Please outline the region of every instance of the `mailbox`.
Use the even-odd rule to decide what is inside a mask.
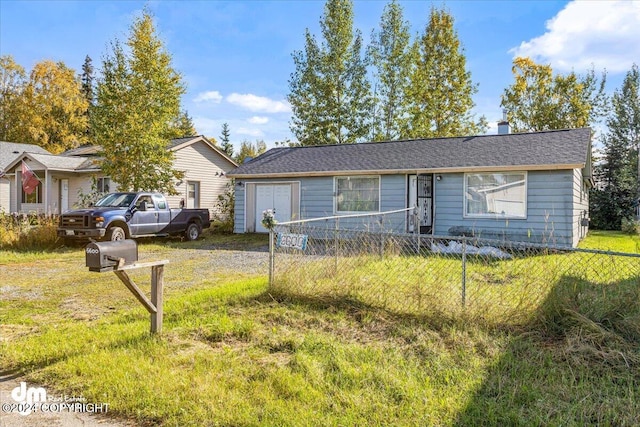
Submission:
[[[91,242],[85,247],[86,265],[90,271],[100,272],[109,271],[114,271],[118,266],[121,259],[124,259],[124,265],[131,264],[138,260],[138,254],[137,245],[134,240],[126,239],[126,240],[103,242]]]

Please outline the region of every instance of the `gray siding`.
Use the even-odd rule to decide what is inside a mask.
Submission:
[[[527,173],[527,219],[513,219],[463,218],[464,173],[441,174],[442,179],[434,182],[434,233],[438,235],[449,235],[450,227],[461,226],[469,228],[482,237],[535,242],[544,242],[561,245],[573,245],[577,244],[576,229],[581,211],[588,208],[588,196],[584,192],[580,203],[580,193],[576,191],[577,185],[582,179],[581,174],[571,170],[558,170],[554,171],[531,171]],[[334,216],[334,177],[302,177],[296,180],[300,182],[300,219],[308,219]],[[381,175],[380,211],[403,209],[407,207],[407,175]],[[236,186],[235,233],[246,233],[245,192],[244,187]],[[406,213],[393,215],[384,219],[385,229],[406,231]],[[378,221],[381,217],[375,216],[369,220],[357,219],[342,219],[340,225],[359,229],[371,227],[374,221]],[[253,183],[282,182],[276,179],[250,180]]]
[[[572,170],[558,170],[554,171],[530,171],[527,175],[527,219],[491,219],[463,218],[464,173],[441,174],[442,180],[435,183],[435,234],[448,236],[450,227],[461,226],[472,229],[475,233],[488,238],[507,238],[511,240],[552,243],[562,245],[573,245],[573,192],[574,178]]]
[[[235,198],[234,221],[234,233],[245,233],[245,208],[244,210],[245,202],[245,186],[240,186],[239,183],[241,181],[237,181],[235,187]]]
[[[294,180],[300,183],[300,212],[293,218],[306,219],[321,218],[335,215],[334,208],[334,177],[301,177]],[[380,199],[380,210],[384,211],[402,209],[406,207],[406,175],[381,176]],[[250,209],[253,204],[245,199],[249,194],[245,191],[245,187],[236,186],[236,203],[234,232],[239,233],[251,231],[251,227],[246,222],[247,217],[251,216],[249,212],[245,212],[246,207]],[[385,227],[406,230],[406,214],[397,214],[385,219]],[[370,222],[359,219],[343,219],[340,224],[356,228],[366,228]],[[280,179],[251,179],[245,183],[258,183],[281,182],[287,181]],[[380,216],[373,216],[370,221],[378,221]],[[292,191],[297,192],[296,185]],[[293,195],[294,203],[296,194]]]
[[[588,226],[581,226],[581,220],[584,212],[589,212],[589,190],[583,178],[583,174],[581,169],[574,169],[573,174],[573,224],[572,228],[573,238],[573,245],[576,246],[581,239],[585,237],[588,230]]]

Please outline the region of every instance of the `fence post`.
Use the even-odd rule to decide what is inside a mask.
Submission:
[[[338,270],[339,249],[339,240],[338,236],[339,228],[339,218],[336,218],[335,223],[334,241],[335,247],[335,269],[336,275]]]
[[[463,236],[462,245],[462,283],[461,281],[462,287],[461,297],[462,299],[462,307],[465,307],[466,303],[466,237]]]
[[[275,248],[274,241],[274,233],[273,228],[270,228],[269,231],[269,287],[273,286],[274,261],[274,252]]]
[[[418,207],[416,205],[413,212],[414,218],[414,231],[417,235],[417,252],[418,256],[420,254],[421,244],[421,237],[419,219]]]
[[[380,260],[384,259],[384,251],[386,240],[384,231],[383,226],[383,218],[381,214],[379,219],[380,229]]]

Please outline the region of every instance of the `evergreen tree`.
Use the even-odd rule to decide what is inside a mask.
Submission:
[[[466,59],[455,29],[453,17],[445,11],[433,8],[425,32],[413,46],[415,61],[411,76],[411,83],[407,91],[407,101],[409,105],[409,125],[406,131],[409,137],[420,138],[455,136],[483,133],[487,125],[483,116],[477,123],[471,112],[474,106],[472,97],[477,91],[477,86],[472,83],[470,72],[466,70]]]
[[[367,136],[369,116],[372,106],[369,83],[366,77],[366,64],[361,55],[362,45],[362,37],[359,31],[353,31],[353,5],[351,0],[327,0],[323,18],[320,22],[324,42],[319,46],[315,38],[307,29],[305,33],[305,51],[296,51],[293,55],[295,70],[289,81],[290,91],[288,98],[293,110],[291,129],[302,145],[340,144],[358,142]]]
[[[171,126],[171,139],[176,138],[195,136],[197,133],[193,121],[191,117],[187,111],[181,111],[178,117],[173,122]]]
[[[229,157],[233,157],[234,148],[232,143],[230,141],[230,132],[228,123],[223,123],[221,133],[221,141],[222,145],[221,148]]]
[[[175,183],[184,176],[184,172],[173,169],[174,154],[167,148],[169,140],[175,133],[175,124],[181,120],[180,99],[185,90],[180,74],[171,66],[171,57],[157,36],[151,15],[146,10],[132,24],[126,45],[129,49],[128,55],[118,41],[112,42],[112,52],[103,59],[102,76],[97,86],[97,97],[92,119],[96,142],[103,147],[104,160],[102,166],[103,172],[108,175],[123,189],[157,191],[176,195]]]
[[[95,103],[94,72],[94,68],[92,64],[92,60],[87,54],[82,67],[82,73],[80,78],[81,82],[81,90],[88,103],[88,107],[86,111],[87,127],[85,133],[88,139],[92,139],[90,121],[91,111]]]
[[[607,120],[607,132],[603,140],[604,152],[603,160],[596,167],[598,185],[591,193],[590,205],[591,217],[594,228],[611,229],[620,230],[622,219],[633,219],[640,196],[638,178],[640,174],[640,165],[638,153],[640,146],[640,75],[637,64],[631,70],[627,73],[620,90],[615,91],[611,101],[612,107],[611,114]]]
[[[94,105],[95,98],[94,83],[94,68],[92,64],[92,59],[87,55],[84,62],[82,67],[81,82],[82,88],[81,90],[85,98],[90,106]]]
[[[591,126],[606,113],[607,99],[604,91],[606,80],[605,73],[599,82],[593,70],[589,71],[584,77],[572,72],[565,76],[561,75],[553,75],[553,69],[548,65],[535,64],[530,58],[515,58],[513,64],[514,83],[505,90],[502,96],[501,105],[507,110],[508,120],[514,132],[528,132],[558,129],[577,128]]]
[[[371,139],[377,141],[398,139],[403,137],[402,131],[407,128],[406,120],[407,108],[405,94],[408,88],[412,60],[411,53],[409,23],[403,19],[403,10],[396,0],[392,0],[385,8],[380,23],[380,30],[372,32],[372,41],[368,51],[374,68],[375,88],[374,94],[375,102],[375,110],[373,116],[373,134]]]

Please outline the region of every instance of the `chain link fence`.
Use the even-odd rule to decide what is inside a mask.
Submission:
[[[640,277],[640,254],[634,254],[462,237],[424,235],[404,232],[410,209],[388,213],[364,216],[334,217],[278,224],[271,230],[270,269],[270,292],[289,297],[350,300],[400,313],[451,318],[462,316],[466,319],[511,324],[527,323],[548,299],[551,293],[580,288],[575,297],[598,300],[602,294],[633,291],[637,296]]]

